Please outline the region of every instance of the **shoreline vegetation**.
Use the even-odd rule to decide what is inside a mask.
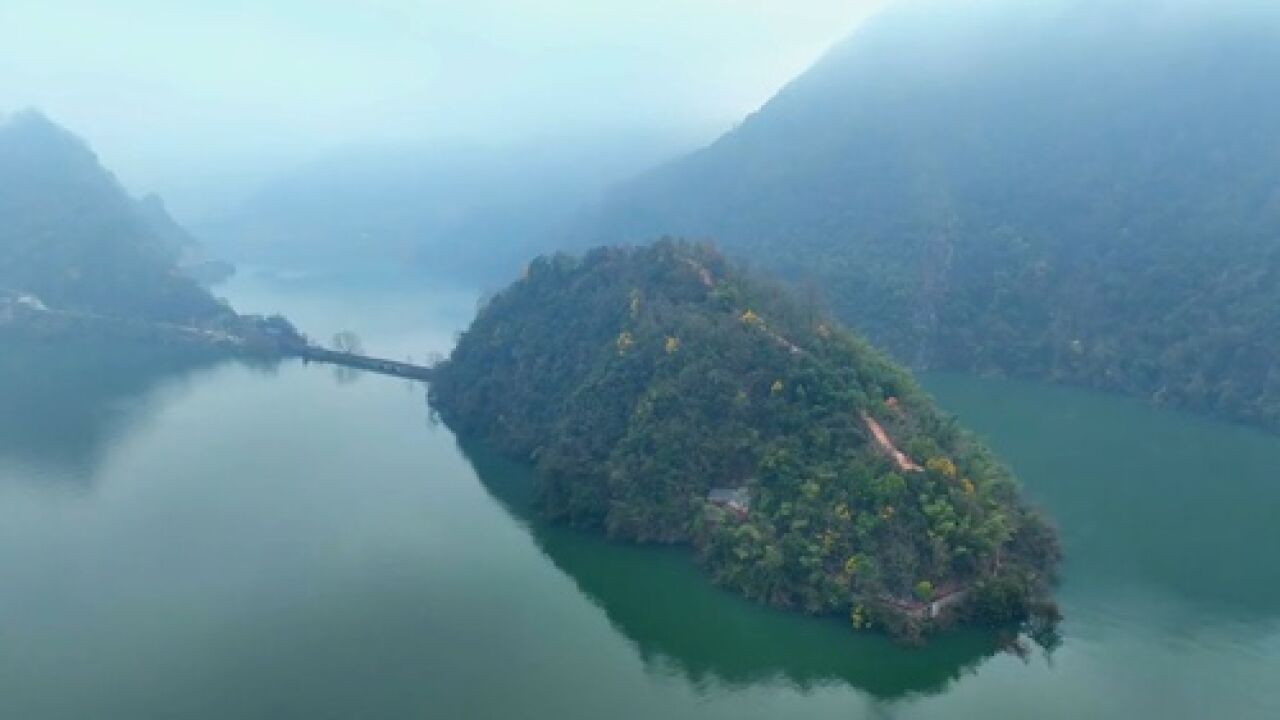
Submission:
[[[794,299],[778,287],[739,272],[709,246],[665,239],[646,247],[597,249],[578,259],[564,254],[534,260],[520,281],[489,299],[448,360],[436,368],[430,390],[431,404],[454,431],[534,464],[538,507],[549,519],[598,530],[620,540],[691,545],[712,581],[763,603],[817,615],[844,615],[855,630],[878,629],[907,642],[923,642],[927,634],[960,623],[1027,630],[1050,639],[1059,614],[1050,596],[1060,555],[1056,534],[1039,513],[1024,504],[1012,475],[987,448],[940,411],[907,373],[809,303]]]
[[[322,347],[312,342],[281,315],[240,315],[230,311],[214,320],[194,325],[185,325],[138,318],[126,318],[69,310],[51,309],[33,295],[0,290],[0,335],[14,334],[32,339],[54,340],[100,338],[109,338],[115,341],[137,341],[164,346],[184,346],[198,348],[216,354],[268,361],[293,358],[414,380],[427,381],[433,372],[430,367],[365,355],[358,345],[344,346],[337,342],[343,336],[356,337],[351,333],[340,333],[333,348]]]
[[[308,346],[306,338],[283,316],[239,315],[228,309],[226,313],[197,324],[186,324],[52,308],[32,294],[12,291],[0,290],[0,331],[21,333],[30,337],[51,339],[62,338],[107,337],[146,341],[155,343],[199,346],[233,355],[246,355],[260,357],[285,357],[297,355]]]

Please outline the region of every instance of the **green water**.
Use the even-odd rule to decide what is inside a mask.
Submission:
[[[528,511],[529,478],[524,469],[459,440],[431,422],[421,386],[296,362],[260,368],[129,348],[52,346],[10,341],[0,347],[0,719],[290,718],[1280,718],[1280,565],[1272,555],[1280,545],[1280,438],[1073,390],[945,375],[925,379],[940,401],[989,438],[1059,524],[1066,546],[1063,643],[1051,656],[997,654],[990,639],[974,632],[946,636],[924,650],[907,650],[829,622],[769,611],[708,587],[681,551],[623,546],[543,523]],[[446,350],[471,313],[472,295],[417,280],[270,276],[239,279],[225,292],[248,309],[284,309],[318,337],[348,327],[363,331],[366,348],[398,358]]]

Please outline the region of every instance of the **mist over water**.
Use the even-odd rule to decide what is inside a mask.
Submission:
[[[951,375],[924,378],[941,402],[986,436],[1020,473],[1030,495],[1054,516],[1066,542],[1063,643],[1051,656],[999,654],[988,636],[960,631],[919,651],[878,636],[849,634],[843,624],[763,608],[708,585],[684,551],[628,546],[545,522],[531,508],[529,470],[431,424],[421,385],[371,375],[340,383],[328,368],[289,361],[273,368],[133,359],[136,381],[87,395],[70,382],[49,383],[35,366],[7,369],[4,390],[25,386],[25,401],[0,407],[0,428],[26,427],[22,444],[0,443],[0,636],[0,715],[31,718],[138,717],[224,718],[403,717],[815,717],[991,718],[1272,717],[1277,705],[1270,681],[1280,667],[1280,578],[1256,553],[1278,540],[1266,511],[1280,501],[1269,471],[1280,458],[1280,442],[1272,436],[1078,391]],[[364,270],[360,279],[251,272],[224,291],[240,306],[271,304],[326,331],[353,317],[383,318],[366,328],[365,344],[387,354],[446,350],[474,296],[406,284],[399,273]],[[129,350],[103,346],[61,362],[97,373]],[[384,311],[412,300],[422,315],[391,321]],[[62,418],[56,426],[38,422],[37,412]],[[31,359],[50,347],[17,350]],[[1230,488],[1216,469],[1230,466]]]
[[[10,0],[0,3],[0,719],[631,718],[1280,718],[1280,526],[1280,179],[1280,3],[1264,0],[659,0],[637,3],[406,0],[242,2]],[[911,647],[859,626],[867,597],[927,604],[941,587],[973,589],[1053,542],[1063,545],[1056,645],[966,624]],[[709,486],[751,498],[736,545],[672,547],[621,542],[548,519],[546,467],[577,483],[604,466],[599,486],[558,499],[616,535],[684,540]],[[471,364],[460,376],[498,432],[465,434],[425,383],[355,369],[405,362],[424,377],[458,346]],[[788,452],[832,457],[776,471],[743,461],[779,426]],[[1003,497],[983,493],[1004,475],[961,430],[974,432],[1021,482]],[[1053,531],[1015,531],[1023,499],[1043,511]],[[808,364],[834,335],[853,349],[834,368]],[[648,243],[671,236],[644,251],[600,251],[602,274],[589,273],[592,246]],[[539,301],[492,311],[512,282]],[[863,444],[877,414],[888,430],[882,445]],[[652,498],[681,494],[675,511]]]

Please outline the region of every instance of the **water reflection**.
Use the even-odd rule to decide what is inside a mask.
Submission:
[[[88,484],[112,443],[154,412],[159,389],[180,381],[190,372],[216,365],[222,359],[202,349],[169,347],[133,342],[106,342],[88,339],[43,339],[7,333],[0,335],[0,480],[13,473],[3,471],[6,464],[36,471],[17,474],[24,477],[54,478]]]
[[[331,369],[331,373],[335,383],[340,386],[348,386],[358,383],[365,371],[363,371],[343,366],[334,365]]]
[[[712,586],[695,566],[686,550],[613,544],[595,535],[544,522],[532,509],[532,477],[528,469],[464,440],[461,447],[488,492],[528,531],[542,552],[605,612],[615,629],[631,640],[650,672],[678,674],[702,689],[712,682],[736,686],[782,680],[802,689],[842,682],[883,700],[941,692],[998,652],[995,639],[978,631],[960,631],[937,638],[925,649],[904,648],[881,636],[851,633],[839,620],[819,620],[761,607]]]
[[[1280,564],[1263,559],[1278,537],[1274,519],[1280,496],[1274,470],[1280,466],[1280,438],[1258,431],[1183,414],[1152,409],[1132,400],[1058,387],[936,373],[925,377],[926,383],[946,407],[964,408],[964,423],[982,432],[1016,470],[1034,499],[1045,506],[1060,528],[1067,557],[1063,601],[1096,613],[1102,622],[1122,622],[1165,623],[1165,631],[1214,626],[1228,630],[1280,618]]]

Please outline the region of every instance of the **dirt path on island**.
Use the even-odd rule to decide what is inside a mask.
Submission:
[[[863,409],[858,409],[857,412],[879,448],[887,454],[901,472],[923,472],[924,468],[914,461],[897,447],[881,424]],[[760,328],[766,335],[793,354],[809,354],[804,349],[774,331],[761,319]],[[685,262],[697,273],[703,286],[709,290],[714,288],[715,280],[709,269],[691,258],[685,258]]]
[[[863,422],[871,433],[877,444],[895,463],[900,471],[907,472],[923,472],[923,468],[904,453],[898,449],[879,422],[869,415],[865,410],[859,409],[858,412]]]

